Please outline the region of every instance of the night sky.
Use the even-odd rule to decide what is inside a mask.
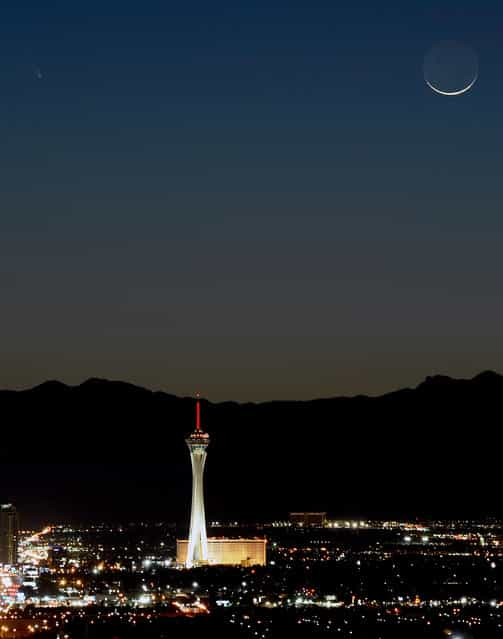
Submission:
[[[503,370],[503,299],[501,295],[503,112],[503,7],[500,2],[383,2],[264,2],[69,1],[7,0],[0,7],[0,265],[1,311],[0,388],[24,388],[55,377],[73,385],[91,376],[120,379],[178,394],[202,393],[210,399],[262,400],[380,392],[417,383],[432,372],[466,377],[486,369]],[[441,97],[424,85],[422,63],[428,49],[445,38],[467,43],[479,54],[480,78],[470,92],[457,98]]]

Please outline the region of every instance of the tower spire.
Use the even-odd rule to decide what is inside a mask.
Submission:
[[[196,407],[196,431],[199,432],[201,431],[200,414],[200,404],[199,393],[197,393],[196,398],[197,396]]]

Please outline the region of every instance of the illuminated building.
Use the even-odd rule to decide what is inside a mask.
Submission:
[[[31,565],[36,566],[48,559],[49,555],[49,545],[44,537],[52,530],[49,528],[45,528],[44,530],[30,535],[30,536],[21,538],[18,545],[18,563],[25,565]]]
[[[0,607],[9,606],[19,601],[20,579],[13,568],[0,568]]]
[[[247,566],[260,565],[262,566],[266,564],[266,539],[262,538],[253,538],[249,539],[239,538],[232,539],[226,538],[209,538],[207,541],[208,553],[208,564],[213,565],[236,565]],[[187,565],[187,550],[189,546],[189,540],[177,540],[177,563]]]
[[[324,526],[326,522],[326,512],[291,512],[289,516],[290,521],[295,524],[301,526]]]
[[[4,504],[0,506],[0,564],[7,564],[11,565],[17,563],[18,523],[18,514],[16,508],[11,504]]]
[[[208,544],[206,528],[204,501],[204,489],[203,480],[207,446],[209,445],[209,435],[201,429],[200,420],[200,403],[198,398],[196,405],[196,429],[186,440],[190,453],[192,469],[192,502],[188,548],[184,562],[187,568],[203,564],[208,562]]]

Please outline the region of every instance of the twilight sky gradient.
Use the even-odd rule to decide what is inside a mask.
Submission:
[[[500,2],[373,2],[294,1],[88,2],[5,0],[0,7],[0,277],[1,297],[0,388],[26,387],[54,377],[75,384],[90,376],[118,378],[179,394],[201,392],[212,400],[298,398],[361,392],[373,394],[416,383],[432,372],[466,377],[488,368],[503,370],[502,232],[503,158],[503,7]],[[458,98],[444,98],[427,89],[422,76],[423,56],[435,41],[457,39],[474,47],[480,58],[480,77],[472,92]]]

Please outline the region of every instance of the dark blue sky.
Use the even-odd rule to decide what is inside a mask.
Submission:
[[[182,394],[202,393],[212,399],[298,398],[359,392],[376,393],[419,382],[425,375],[438,372],[467,377],[485,368],[503,369],[502,216],[503,7],[498,2],[221,2],[33,2],[4,1],[0,9],[0,256],[1,318],[0,387],[25,387],[53,377],[74,384],[90,376],[118,378]],[[444,98],[427,89],[422,76],[423,56],[435,42],[451,38],[471,45],[479,55],[480,77],[472,91],[458,98]]]

